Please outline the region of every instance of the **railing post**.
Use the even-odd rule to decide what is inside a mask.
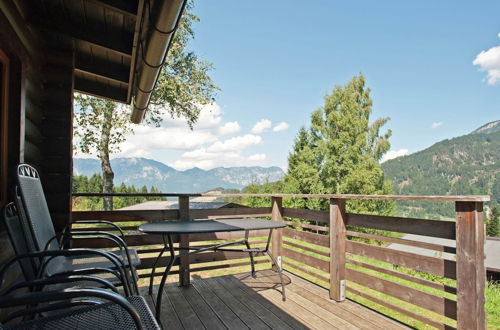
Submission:
[[[485,227],[483,219],[483,202],[456,202],[455,206],[456,210],[456,241],[457,305],[457,323],[458,329],[485,329],[486,325],[485,314],[485,291],[486,275],[484,261]]]
[[[185,286],[190,284],[190,269],[189,256],[185,256],[180,258],[179,269],[179,285]],[[190,221],[189,212],[189,196],[178,196],[179,206],[179,221]],[[179,248],[185,248],[189,247],[189,234],[181,234],[179,238]],[[186,252],[186,250],[180,250],[180,253]]]
[[[330,281],[330,299],[341,302],[345,300],[345,252],[346,230],[346,225],[347,219],[345,211],[345,199],[330,199]]]
[[[276,259],[279,266],[282,267],[282,230],[283,229],[279,228],[274,230],[272,241],[272,254]],[[283,214],[282,199],[281,197],[272,197],[272,220],[279,221],[283,221],[282,214]]]

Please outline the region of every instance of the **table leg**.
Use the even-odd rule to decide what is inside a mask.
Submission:
[[[170,251],[170,259],[161,280],[157,296],[156,311],[156,317],[158,321],[160,319],[161,307],[163,291],[166,280],[173,265],[177,257],[176,255],[175,257],[175,251],[173,245],[172,238],[170,234],[167,234],[169,251]]]
[[[251,273],[253,278],[257,277],[256,276],[255,273],[255,269],[253,253],[252,251],[249,251],[249,253],[251,264]],[[249,230],[245,231],[245,239],[244,239],[247,249],[249,250],[251,249],[248,238],[249,238]]]
[[[270,258],[278,270],[278,273],[279,275],[282,288],[282,300],[285,301],[286,301],[285,288],[283,278],[283,273],[282,275],[283,270],[281,264],[281,262],[278,263],[277,261],[272,255],[269,251],[265,251],[265,252]]]
[[[269,251],[269,247],[273,230],[271,229],[269,232],[267,243],[264,252],[269,256],[277,270],[279,274],[282,288],[282,298],[284,302],[286,299],[285,293],[285,289],[282,272],[283,272],[281,261],[281,258],[278,262]]]
[[[157,264],[160,259],[165,251],[167,250],[167,243],[164,235],[162,235],[164,244],[164,246],[160,252],[158,256],[153,264],[150,280],[149,290],[149,294],[152,295],[153,293],[154,276]]]

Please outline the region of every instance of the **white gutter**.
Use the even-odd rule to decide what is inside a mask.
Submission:
[[[150,99],[171,42],[187,0],[156,0],[154,8],[149,8],[149,12],[154,17],[149,17],[150,27],[149,37],[147,41],[147,45],[143,48],[144,44],[142,43],[139,50],[139,58],[142,63],[142,69],[136,83],[134,93],[132,104],[131,122],[138,124],[144,119],[148,107]],[[147,2],[146,6],[150,6]]]

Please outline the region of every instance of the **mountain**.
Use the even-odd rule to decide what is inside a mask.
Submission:
[[[499,121],[495,121],[488,123],[473,131],[471,134],[481,134],[479,133],[487,134],[491,133],[498,132],[500,131],[500,119]]]
[[[116,158],[111,160],[111,165],[115,174],[114,184],[119,185],[122,183],[139,187],[145,185],[148,187],[154,186],[163,192],[190,193],[203,192],[218,187],[229,189],[240,189],[254,182],[263,183],[267,181],[275,181],[279,180],[283,177],[284,173],[282,169],[278,167],[232,167],[226,168],[220,167],[209,170],[204,170],[197,167],[183,171],[179,171],[160,162],[154,160],[143,158]],[[84,175],[88,177],[100,173],[100,161],[96,159],[75,158],[73,161],[74,171],[74,175]]]
[[[482,126],[467,135],[441,141],[424,150],[409,155],[396,158],[383,163],[382,167],[386,177],[392,181],[395,194],[414,195],[492,195],[492,201],[500,204],[500,121],[495,121]],[[442,203],[402,202],[398,213],[420,216],[431,214],[444,217],[454,217],[454,209],[452,203]]]

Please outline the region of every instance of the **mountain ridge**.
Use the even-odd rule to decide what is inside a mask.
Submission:
[[[242,166],[238,167],[219,167],[208,170],[204,170],[196,167],[182,171],[179,171],[161,162],[150,159],[137,157],[131,158],[115,158],[111,160],[111,165],[115,174],[114,184],[119,185],[123,183],[127,185],[133,185],[141,188],[144,184],[148,187],[154,186],[163,192],[189,193],[202,192],[218,187],[229,189],[240,189],[254,182],[263,183],[267,181],[278,181],[283,177],[284,173],[282,169],[278,167],[266,167],[252,166],[246,167]],[[86,158],[75,158],[73,161],[74,175],[84,175],[89,177],[95,174],[100,174],[100,162],[98,159]]]
[[[491,195],[493,203],[500,203],[500,121],[494,121],[484,125],[468,134],[440,141],[423,150],[387,161],[381,164],[386,178],[392,181],[394,193],[404,195]],[[433,203],[399,203],[404,206],[401,214],[416,216],[423,216],[433,213],[439,216],[448,217],[454,216],[454,208],[452,203],[445,204]],[[427,208],[427,214],[422,214],[417,210]]]

